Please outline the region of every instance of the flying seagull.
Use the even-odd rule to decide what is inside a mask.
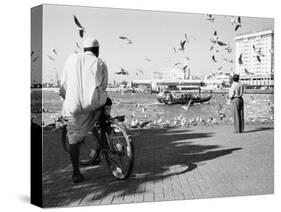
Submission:
[[[119,36],[119,39],[127,41],[127,44],[132,44],[132,42],[128,37],[124,36]]]
[[[146,61],[151,62],[151,59],[149,58],[145,58]]]
[[[185,32],[185,36],[186,42],[190,43],[189,42],[189,40],[187,34]]]
[[[243,53],[241,53],[238,59],[239,65],[243,65],[242,54]]]
[[[253,47],[253,48],[255,52],[258,56],[260,56],[264,57],[266,55],[262,54],[261,49],[260,47],[258,50],[257,50],[254,44]]]
[[[206,14],[206,20],[213,22],[214,22],[215,19],[213,15],[211,14]]]
[[[115,72],[115,74],[120,75],[128,75],[130,74],[121,67],[121,71],[117,72]]]
[[[233,60],[230,60],[226,58],[223,58],[226,62],[233,63]]]
[[[229,53],[233,52],[232,51],[232,48],[229,46],[231,45],[227,45],[225,48],[225,50]]]
[[[256,57],[259,62],[261,62],[261,59],[259,55],[256,56]]]
[[[144,73],[141,69],[137,69],[140,73],[144,74]]]
[[[186,40],[182,41],[180,41],[180,46],[179,50],[183,50],[182,51],[184,50],[184,45],[185,47]]]
[[[216,42],[219,38],[217,34],[217,33],[216,29],[213,34],[214,39]]]
[[[227,44],[221,41],[217,41],[217,44],[220,46],[227,46]]]
[[[49,55],[46,56],[48,56],[50,60],[55,61],[55,59]]]
[[[75,15],[73,15],[74,19],[74,21],[78,29],[80,37],[83,38],[85,31],[85,29],[80,23]]]
[[[249,72],[245,67],[244,70],[247,75],[253,75],[254,73]]]
[[[182,69],[185,71],[188,66],[189,65],[185,65]]]
[[[237,19],[237,21],[235,23],[236,27],[235,25],[235,31],[237,31],[239,27],[242,27],[241,23],[241,19],[240,15]]]
[[[77,48],[81,49],[81,48],[78,42],[76,40],[76,44]]]
[[[57,52],[55,48],[54,47],[53,52],[57,57]]]
[[[217,61],[214,54],[213,56],[212,54],[212,59],[216,64]]]
[[[188,104],[183,105],[182,108],[188,112],[188,110],[192,101],[192,100],[193,99],[189,100]]]
[[[32,63],[33,63],[38,60],[39,56],[35,57],[32,61]]]

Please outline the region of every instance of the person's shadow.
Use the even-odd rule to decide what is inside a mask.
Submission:
[[[240,148],[232,148],[226,149],[216,145],[202,145],[194,143],[194,140],[211,137],[213,133],[193,133],[187,130],[176,130],[154,129],[147,129],[149,130],[135,131],[128,132],[133,136],[133,140],[135,148],[135,160],[133,173],[127,180],[119,181],[112,177],[110,173],[106,167],[100,166],[91,168],[87,168],[85,174],[88,179],[83,183],[74,186],[68,185],[64,186],[60,186],[59,190],[50,190],[51,193],[57,194],[55,198],[61,199],[68,198],[70,203],[77,201],[86,193],[93,196],[88,200],[90,205],[92,201],[100,200],[112,193],[118,193],[119,196],[145,192],[141,185],[146,183],[159,181],[174,175],[179,175],[194,170],[201,162],[210,160],[230,154],[235,151],[242,149]],[[52,183],[67,184],[61,176],[72,174],[64,169],[59,168],[51,172],[45,180]],[[171,169],[171,167],[180,167],[177,169]],[[65,166],[70,166],[70,164],[65,164]],[[56,148],[51,149],[56,151]]]

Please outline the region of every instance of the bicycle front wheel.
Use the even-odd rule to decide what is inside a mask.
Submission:
[[[107,133],[106,134],[106,142],[108,142],[109,147],[110,151],[105,151],[105,158],[107,162],[107,164],[111,170],[112,175],[118,179],[125,179],[130,176],[131,173],[133,168],[134,160],[134,148],[132,140],[127,134],[123,126],[117,123],[112,123],[111,126],[111,131]]]

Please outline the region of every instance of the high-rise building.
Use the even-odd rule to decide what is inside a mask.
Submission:
[[[264,30],[264,31],[248,33],[239,35],[235,37],[236,50],[235,57],[235,73],[239,73],[241,81],[251,86],[262,87],[264,86],[273,87],[274,83],[273,81],[274,77],[274,34],[273,30]]]

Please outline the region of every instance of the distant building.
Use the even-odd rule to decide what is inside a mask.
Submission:
[[[225,73],[221,72],[219,73],[213,73],[209,75],[208,75],[204,78],[204,82],[206,86],[204,89],[214,89],[226,87],[230,87],[230,73]]]
[[[255,87],[274,87],[274,34],[273,30],[264,30],[266,31],[255,32],[243,34],[236,36],[235,39],[236,50],[235,57],[235,73],[239,74],[241,81],[250,86]],[[239,58],[242,55],[241,59],[239,63]]]
[[[182,69],[178,68],[173,68],[166,71],[160,72],[153,72],[153,80],[180,80],[187,79],[189,77],[190,73],[190,71],[187,71],[185,73]]]

